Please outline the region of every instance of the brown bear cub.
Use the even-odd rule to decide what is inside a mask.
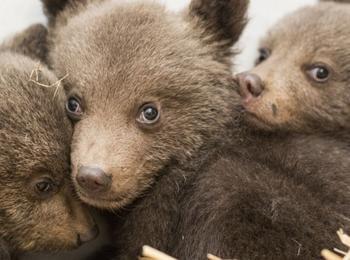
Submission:
[[[181,210],[178,201],[183,191],[183,185],[190,180],[193,173],[221,145],[232,130],[238,114],[232,100],[239,102],[231,72],[231,46],[238,38],[245,24],[245,16],[248,0],[193,0],[188,10],[180,15],[170,13],[158,4],[147,1],[110,1],[106,0],[86,1],[55,1],[43,0],[45,9],[50,19],[50,47],[49,62],[58,76],[70,75],[66,82],[68,96],[67,113],[75,123],[72,150],[72,173],[77,192],[83,201],[93,206],[114,211],[123,208],[117,215],[116,241],[118,245],[115,259],[135,259],[142,245],[147,244],[171,253],[173,233]]]
[[[340,186],[347,192],[348,180],[347,167],[350,163],[348,158],[350,119],[350,94],[348,90],[350,83],[350,52],[348,46],[350,42],[350,0],[346,1],[322,1],[316,6],[304,8],[284,18],[278,25],[273,28],[261,43],[260,54],[255,67],[251,71],[239,75],[241,102],[244,112],[244,120],[251,130],[263,133],[268,137],[260,139],[261,143],[270,142],[269,147],[273,156],[281,157],[282,153],[286,159],[274,162],[291,166],[294,162],[306,168],[310,168],[311,162],[315,162],[329,171],[333,179],[324,184],[335,194],[339,194]],[[260,153],[258,157],[266,159],[266,154]],[[275,137],[271,143],[270,135]]]
[[[350,0],[349,4],[341,3],[321,3],[314,7],[308,7],[288,16],[272,29],[266,38],[262,41],[257,66],[248,73],[244,73],[239,76],[241,85],[240,92],[243,99],[242,104],[246,113],[245,118],[254,125],[265,130],[309,133],[322,132],[332,132],[350,129],[350,94],[348,90],[350,85],[350,52],[348,47],[350,43]]]
[[[0,69],[1,73],[0,82],[0,162],[1,166],[0,173],[0,259],[7,259],[26,252],[53,251],[75,248],[83,242],[90,240],[96,235],[96,229],[93,221],[88,212],[75,197],[71,187],[69,159],[72,128],[71,124],[65,114],[65,96],[62,89],[49,86],[60,81],[48,69],[37,61],[21,54],[30,52],[36,58],[36,46],[25,45],[25,49],[21,48],[24,38],[34,35],[39,36],[38,31],[46,29],[42,26],[37,25],[16,36],[11,45],[6,44],[1,48],[0,57]],[[29,50],[33,47],[33,53]]]
[[[239,76],[242,105],[244,109],[242,128],[247,127],[242,147],[235,146],[225,152],[196,178],[190,194],[183,201],[184,217],[180,222],[178,230],[184,238],[178,250],[186,249],[192,259],[198,259],[200,254],[194,250],[192,244],[197,244],[201,248],[213,248],[212,252],[225,258],[254,259],[319,259],[321,250],[328,246],[340,247],[335,233],[338,228],[350,229],[350,179],[349,136],[350,96],[347,88],[350,86],[350,57],[349,53],[350,35],[350,5],[337,3],[322,3],[314,7],[308,7],[300,10],[285,18],[274,27],[263,42],[256,68]],[[212,239],[204,240],[202,234],[211,234]]]
[[[243,110],[241,128],[243,132],[241,146],[238,141],[233,147],[221,151],[220,156],[204,167],[193,182],[189,183],[187,192],[180,201],[182,212],[175,234],[178,242],[174,256],[188,256],[183,259],[204,259],[203,251],[208,251],[224,258],[251,259],[319,259],[322,248],[331,247],[342,248],[335,233],[339,228],[350,229],[350,157],[349,137],[350,97],[347,89],[350,85],[350,57],[349,53],[350,37],[350,5],[330,3],[323,3],[315,7],[307,7],[287,17],[274,28],[263,43],[257,67],[250,72],[239,75],[241,100]]]

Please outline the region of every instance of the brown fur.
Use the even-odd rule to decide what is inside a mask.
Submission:
[[[251,105],[243,116],[244,122],[249,122],[241,142],[226,150],[221,151],[209,166],[205,166],[193,182],[188,182],[188,189],[181,201],[183,211],[176,231],[178,244],[173,254],[181,259],[203,259],[206,251],[227,258],[250,259],[316,259],[320,257],[321,250],[329,245],[340,248],[335,232],[339,227],[350,229],[349,215],[350,181],[349,139],[348,128],[349,97],[347,89],[349,76],[346,43],[349,30],[345,25],[349,18],[347,7],[334,4],[323,4],[316,7],[306,8],[287,17],[272,30],[267,38],[268,47],[272,47],[272,56],[251,71],[262,77],[266,92]],[[301,67],[315,56],[315,50],[322,51],[319,55],[325,60],[331,59],[338,70],[337,77],[323,86],[313,86],[301,73]],[[276,104],[280,117],[274,118],[271,104]],[[258,116],[258,120],[250,116],[253,111]],[[296,113],[288,113],[290,106]]]
[[[209,156],[212,148],[219,145],[231,130],[236,113],[232,100],[237,100],[229,64],[230,45],[236,41],[245,23],[245,12],[247,1],[192,1],[191,9],[182,16],[171,14],[158,5],[149,3],[131,3],[104,1],[92,1],[86,5],[80,5],[71,1],[66,10],[60,13],[50,29],[51,43],[50,63],[60,77],[68,72],[71,76],[67,80],[67,93],[80,99],[84,114],[75,124],[72,150],[73,179],[77,174],[79,166],[98,166],[112,177],[112,189],[107,193],[90,195],[75,183],[79,195],[84,202],[97,207],[116,210],[128,205],[127,210],[119,213],[121,227],[116,230],[117,244],[121,246],[117,254],[117,259],[131,259],[136,257],[139,247],[147,243],[162,249],[171,248],[171,232],[181,210],[177,203],[183,185],[197,167]],[[161,108],[161,121],[156,127],[144,128],[137,124],[136,119],[140,106],[148,102],[156,102]],[[220,16],[222,10],[226,15]]]
[[[73,248],[79,246],[78,234],[86,234],[93,226],[93,222],[88,212],[74,197],[70,182],[69,169],[69,148],[71,140],[72,129],[71,124],[65,115],[64,106],[65,96],[61,87],[55,95],[56,88],[41,87],[36,83],[30,81],[30,76],[33,70],[37,68],[39,62],[21,54],[27,52],[33,45],[26,45],[24,51],[17,46],[6,44],[1,48],[0,59],[0,119],[0,162],[1,166],[0,175],[0,241],[0,255],[1,259],[9,256],[8,252],[14,255],[30,251],[53,251]],[[44,178],[53,180],[55,192],[45,198],[36,192],[36,184]],[[37,80],[42,84],[51,85],[59,80],[42,64]],[[32,28],[25,31],[22,36],[18,35],[12,42],[19,42],[33,42],[33,37],[42,35]],[[32,31],[34,35],[27,33]]]
[[[104,194],[105,202],[81,194],[78,186],[78,192],[85,201],[96,206],[108,208],[118,208],[129,203],[151,185],[158,171],[172,161],[176,161],[182,164],[194,156],[199,149],[215,136],[220,136],[226,124],[232,122],[232,107],[223,102],[232,96],[230,69],[228,65],[215,61],[213,51],[220,42],[211,45],[203,44],[199,35],[203,32],[191,29],[191,25],[181,17],[165,13],[163,8],[154,4],[119,4],[107,1],[103,3],[91,4],[77,15],[53,29],[51,60],[53,66],[60,77],[68,72],[71,76],[67,80],[68,96],[76,96],[81,99],[85,112],[82,119],[75,124],[72,159],[74,177],[79,165],[97,165],[113,176],[113,186],[110,194]],[[140,129],[135,121],[135,114],[143,103],[154,101],[164,106],[161,125],[151,130]],[[186,106],[191,99],[191,107]]]
[[[203,259],[207,251],[225,258],[252,259],[317,259],[322,249],[328,245],[340,247],[335,232],[340,227],[350,229],[349,216],[349,178],[350,162],[348,157],[349,147],[342,136],[337,137],[312,135],[265,135],[261,133],[255,133],[258,138],[252,136],[250,141],[245,141],[242,148],[237,145],[219,153],[208,166],[203,167],[194,180],[189,182],[180,204],[182,210],[179,223],[174,234],[178,242],[171,254],[182,259]]]
[[[222,53],[229,53],[227,46],[216,37],[230,34],[219,29],[215,34],[207,25],[222,25],[221,21],[199,22],[204,18],[212,19],[217,16],[205,15],[210,5],[203,0],[204,11],[193,2],[190,14],[196,14],[196,19],[187,17],[191,29],[186,33],[187,28],[181,19],[163,14],[157,7],[104,3],[91,4],[87,6],[73,6],[60,14],[51,31],[53,48],[50,61],[61,76],[68,71],[75,75],[69,83],[68,93],[76,93],[81,99],[85,113],[76,126],[73,149],[73,176],[79,164],[96,164],[112,174],[113,179],[123,183],[114,184],[114,192],[123,194],[121,201],[103,201],[102,198],[114,198],[108,194],[93,198],[80,194],[85,201],[96,206],[108,208],[127,207],[118,213],[116,218],[116,259],[133,259],[142,244],[149,244],[182,259],[203,259],[208,251],[226,258],[253,259],[313,259],[318,257],[321,249],[337,241],[334,231],[340,227],[349,227],[348,190],[350,163],[348,159],[349,147],[334,120],[328,129],[322,120],[322,128],[305,135],[280,132],[272,134],[245,127],[243,123],[238,128],[227,121],[225,114],[237,119],[237,109],[227,107],[225,95],[231,99],[231,104],[237,105],[238,101],[225,80],[228,75],[227,57]],[[141,132],[134,126],[134,117],[128,117],[138,98],[148,97],[148,93],[168,109],[159,128]],[[282,129],[309,132],[315,120],[305,121],[299,128],[291,124]],[[226,127],[234,127],[231,142],[224,150],[220,144],[223,136],[230,140]],[[338,132],[328,136],[326,129]],[[304,24],[297,29],[308,28]],[[291,39],[299,39],[294,34]]]
[[[286,17],[276,26],[270,32],[262,42],[260,47],[267,48],[271,51],[271,55],[263,62],[250,71],[261,78],[265,89],[262,95],[246,106],[247,118],[255,125],[272,131],[276,130],[295,131],[312,133],[317,132],[330,132],[350,128],[350,94],[348,90],[350,85],[350,53],[348,47],[350,43],[350,5],[331,3],[322,3],[315,7],[307,7]],[[323,83],[316,83],[309,77],[307,71],[315,64],[325,63],[330,67],[331,73],[329,80]],[[272,105],[275,106],[276,113],[273,112]]]

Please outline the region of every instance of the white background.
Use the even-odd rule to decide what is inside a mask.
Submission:
[[[238,71],[245,70],[251,67],[255,58],[258,40],[266,31],[274,23],[282,16],[304,5],[313,4],[318,0],[251,0],[251,4],[249,12],[250,22],[238,46],[243,50],[242,54],[235,61]],[[12,33],[22,29],[34,22],[46,22],[41,10],[41,5],[39,0],[0,0],[0,40]],[[163,2],[172,10],[179,10],[187,5],[190,0],[156,0],[162,2]]]

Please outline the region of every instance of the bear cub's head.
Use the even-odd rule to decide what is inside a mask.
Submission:
[[[80,203],[74,194],[71,186],[69,157],[72,128],[71,124],[66,116],[64,107],[66,99],[62,88],[55,89],[59,82],[55,75],[37,61],[18,53],[13,52],[22,41],[12,41],[11,48],[1,48],[0,59],[0,150],[0,239],[1,243],[0,250],[4,250],[2,245],[6,244],[11,254],[18,254],[23,252],[54,251],[78,247],[83,242],[92,239],[96,234],[96,229],[93,221],[89,213]],[[1,257],[5,252],[0,252]]]
[[[87,203],[102,208],[118,208],[130,203],[152,185],[160,172],[170,164],[188,165],[197,153],[224,136],[228,125],[233,121],[233,106],[229,99],[238,99],[230,70],[231,46],[238,38],[245,24],[246,0],[215,1],[211,0],[193,0],[188,10],[181,15],[173,14],[160,5],[145,1],[62,1],[62,6],[53,5],[51,0],[43,0],[45,8],[51,20],[52,43],[50,58],[52,67],[59,76],[70,74],[66,82],[68,96],[67,113],[75,123],[72,150],[73,177],[80,198]]]
[[[350,4],[330,3],[321,3],[317,5],[304,8],[286,17],[275,26],[261,43],[259,51],[260,53],[256,63],[256,67],[250,71],[239,75],[240,91],[247,121],[261,129],[272,131],[276,130],[306,132],[328,132],[350,128]]]

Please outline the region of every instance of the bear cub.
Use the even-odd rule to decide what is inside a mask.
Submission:
[[[234,127],[237,112],[231,100],[239,101],[231,71],[232,46],[239,38],[246,21],[247,0],[193,0],[183,13],[175,14],[168,11],[163,6],[152,1],[119,1],[97,0],[93,1],[63,0],[41,0],[50,19],[49,38],[49,64],[60,78],[68,72],[70,76],[65,82],[68,97],[67,112],[74,125],[72,152],[72,175],[78,195],[86,204],[118,213],[113,216],[116,223],[114,240],[117,247],[115,259],[135,259],[143,245],[148,244],[172,254],[173,248],[173,234],[181,209],[177,203],[184,192],[183,185],[191,180],[196,168],[203,164],[215,149],[227,142],[227,137]]]
[[[350,5],[337,3],[322,3],[316,6],[304,8],[286,17],[274,27],[263,42],[256,67],[247,73],[240,74],[238,78],[241,97],[242,120],[239,125],[243,132],[241,145],[238,143],[225,151],[198,175],[181,203],[183,212],[177,230],[179,244],[175,256],[186,256],[190,259],[204,259],[203,249],[226,258],[251,259],[318,259],[322,249],[330,246],[341,247],[335,232],[341,227],[349,231],[350,201],[350,182],[349,135],[350,97],[348,89],[350,85],[349,25],[350,21]]]
[[[9,259],[26,252],[53,251],[76,248],[82,243],[93,239],[97,233],[94,222],[86,208],[79,202],[73,192],[70,177],[70,168],[69,161],[72,126],[65,114],[65,96],[63,90],[58,86],[59,80],[42,64],[37,61],[42,57],[37,49],[42,44],[22,44],[30,42],[35,38],[38,43],[47,30],[41,25],[34,25],[1,46],[0,57],[0,140],[1,144],[0,151],[0,227],[0,259]],[[23,53],[31,55],[25,57]]]
[[[240,89],[246,120],[256,127],[272,131],[299,132],[305,133],[336,132],[350,129],[350,94],[349,90],[350,84],[350,52],[348,47],[350,43],[350,0],[347,4],[343,3],[322,2],[316,6],[307,7],[287,16],[276,26],[272,28],[260,45],[259,56],[256,62],[256,67],[250,71],[239,75]]]

